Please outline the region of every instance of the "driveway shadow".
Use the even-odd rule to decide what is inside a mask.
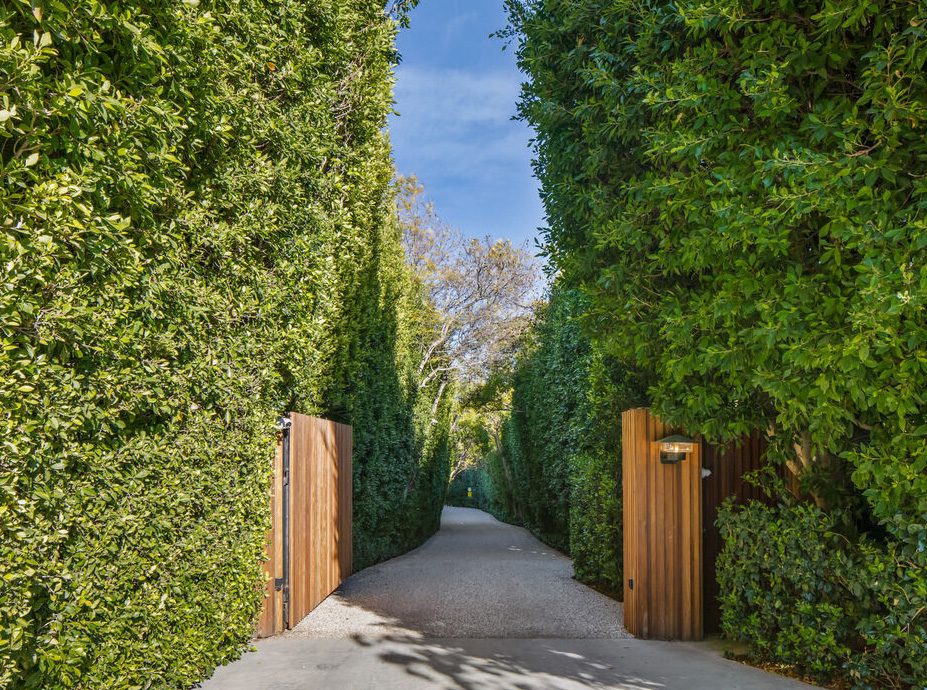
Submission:
[[[600,649],[583,641],[567,640],[439,640],[393,635],[384,637],[353,637],[355,644],[374,654],[380,661],[400,669],[417,683],[413,687],[440,688],[450,690],[543,690],[603,689],[652,690],[666,688],[665,683],[649,681],[614,664],[621,659],[620,642],[610,641]],[[606,652],[607,661],[601,658],[600,652]]]

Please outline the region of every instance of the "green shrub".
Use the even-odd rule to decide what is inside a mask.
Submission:
[[[751,655],[756,659],[787,664],[821,682],[844,677],[856,688],[885,687],[922,688],[927,680],[927,623],[924,614],[927,597],[927,556],[924,552],[923,531],[916,549],[900,544],[883,545],[867,541],[851,542],[839,532],[840,523],[810,504],[767,506],[754,502],[740,510],[729,504],[718,516],[725,544],[717,563],[724,635],[749,643]]]
[[[404,269],[387,187],[392,168],[383,127],[389,108],[394,26],[377,3],[293,3],[276,0],[13,2],[0,5],[0,435],[0,686],[7,688],[186,688],[241,651],[258,612],[275,417],[291,409],[355,424],[359,564],[395,554],[435,527],[446,476],[445,424],[424,423],[410,362],[416,350],[416,291]],[[401,472],[404,492],[387,481]]]
[[[623,598],[623,507],[621,477],[621,461],[614,450],[606,451],[602,449],[597,454],[581,453],[571,459],[572,486],[570,512],[570,553],[577,578],[619,599]]]

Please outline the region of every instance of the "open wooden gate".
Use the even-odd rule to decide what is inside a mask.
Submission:
[[[678,431],[663,424],[646,409],[632,409],[622,414],[624,529],[624,623],[629,632],[643,638],[692,640],[701,638],[706,631],[715,632],[719,626],[715,562],[722,544],[715,522],[719,508],[727,497],[733,496],[741,503],[765,498],[761,491],[744,480],[743,475],[763,467],[766,443],[756,435],[721,447],[697,439],[694,450],[684,461],[663,465],[656,441]]]
[[[268,536],[266,571],[268,582],[264,609],[257,623],[257,637],[267,637],[282,632],[296,624],[341,584],[352,572],[352,427],[296,413],[291,413],[284,421],[277,447],[272,500],[273,527]]]

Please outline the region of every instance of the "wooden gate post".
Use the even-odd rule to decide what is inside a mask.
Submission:
[[[673,432],[644,409],[632,409],[622,414],[624,529],[624,604],[625,626],[633,635],[644,638],[696,640],[703,636],[701,467],[699,445],[682,462],[661,465],[659,448],[655,442]]]
[[[352,519],[353,505],[352,458],[353,432],[350,426],[291,412],[283,427],[274,463],[274,483],[271,504],[273,526],[268,535],[264,608],[257,622],[256,636],[265,637],[280,633],[296,624],[341,584],[352,573]]]

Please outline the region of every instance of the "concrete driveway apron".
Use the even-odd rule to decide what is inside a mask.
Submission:
[[[440,531],[417,550],[354,574],[333,594],[285,636],[255,642],[255,651],[220,669],[203,686],[204,690],[569,690],[584,688],[626,690],[724,690],[728,689],[783,690],[814,687],[724,659],[703,645],[635,640],[622,628],[621,604],[573,580],[571,560],[540,542],[525,530],[499,522],[484,512],[463,508],[445,508]]]

